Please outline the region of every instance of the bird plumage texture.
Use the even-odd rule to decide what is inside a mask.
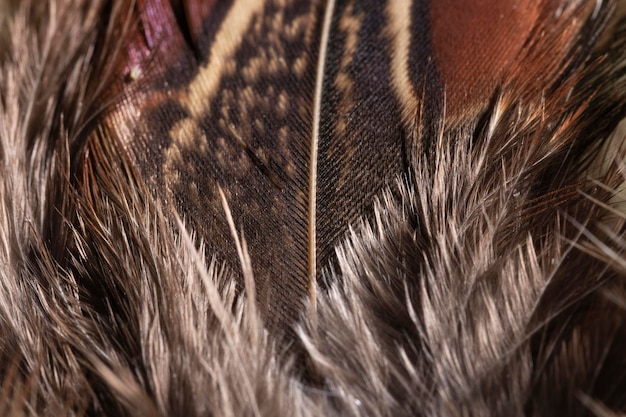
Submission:
[[[65,0],[2,2],[0,8],[0,90],[0,411],[1,415],[370,416],[617,416],[626,413],[626,248],[622,185],[624,181],[624,129],[617,124],[626,117],[626,27],[623,2],[510,0],[495,4],[479,0],[344,1],[270,0],[181,1]]]

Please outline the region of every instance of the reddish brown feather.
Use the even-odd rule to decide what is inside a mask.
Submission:
[[[456,0],[441,0],[431,2],[431,19],[434,55],[445,87],[447,115],[452,118],[469,116],[484,109],[487,101],[491,98],[496,87],[501,84],[507,75],[511,66],[519,63],[520,54],[531,33],[537,24],[542,10],[546,4],[539,0],[520,0],[506,1],[474,0],[470,1]],[[557,1],[553,1],[552,11],[558,7]],[[531,72],[535,70],[527,68]]]

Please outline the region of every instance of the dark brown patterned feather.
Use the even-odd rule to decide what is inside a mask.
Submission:
[[[345,236],[348,226],[372,214],[374,197],[406,170],[406,134],[400,122],[400,109],[391,89],[391,58],[385,46],[388,30],[383,3],[339,4],[330,24],[327,57],[318,57],[324,8],[315,2],[257,3],[222,2],[203,12],[210,14],[201,27],[193,18],[187,22],[195,46],[184,45],[180,23],[167,1],[139,2],[136,11],[145,33],[131,34],[126,60],[119,64],[128,82],[119,105],[108,117],[121,142],[127,144],[139,167],[160,197],[168,199],[205,242],[210,253],[236,271],[240,260],[232,249],[231,234],[225,221],[218,189],[224,189],[236,223],[247,237],[258,287],[269,322],[282,326],[295,320],[299,307],[294,302],[308,293],[309,259],[309,177],[316,83],[323,82],[319,128],[316,222],[316,269],[320,272],[334,265],[334,247]],[[325,65],[323,81],[315,78],[319,58]],[[187,17],[198,6],[191,3],[184,5]],[[140,77],[147,77],[149,81],[131,79],[135,67]],[[127,115],[136,109],[141,113],[140,119]],[[136,93],[135,81],[148,93]],[[170,36],[160,39],[153,27]],[[199,62],[193,51],[202,50]]]
[[[369,416],[616,416],[626,414],[626,216],[623,199],[626,107],[626,26],[624,1],[510,0],[495,3],[484,0],[78,0],[22,1],[19,6],[0,1],[10,26],[0,33],[0,415]]]

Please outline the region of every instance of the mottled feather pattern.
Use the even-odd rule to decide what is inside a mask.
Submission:
[[[98,0],[0,1],[0,66],[0,415],[369,416],[617,416],[626,413],[626,261],[623,152],[626,111],[626,26],[623,1],[508,0],[503,2],[447,0]]]

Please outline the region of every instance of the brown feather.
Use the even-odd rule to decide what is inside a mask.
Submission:
[[[0,43],[0,414],[6,415],[288,415],[451,416],[620,415],[626,412],[626,307],[623,184],[623,129],[611,135],[626,114],[626,33],[622,2],[505,2],[492,9],[486,1],[335,1],[272,1],[54,0],[46,2],[22,1]],[[310,272],[315,270],[316,293],[309,294]]]

